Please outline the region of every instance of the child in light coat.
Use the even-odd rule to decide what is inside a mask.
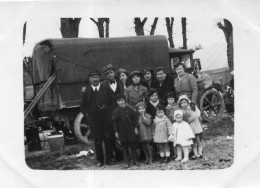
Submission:
[[[153,121],[153,138],[154,142],[158,144],[160,156],[161,159],[160,160],[161,163],[168,163],[170,160],[170,151],[168,142],[168,138],[170,134],[172,131],[172,125],[170,121],[165,115],[165,110],[163,106],[159,105],[156,108],[156,115],[154,120]]]
[[[146,113],[146,107],[145,103],[141,102],[136,105],[136,108],[139,114],[138,120],[138,124],[139,142],[141,143],[145,156],[146,160],[145,161],[146,164],[149,164],[153,162],[153,156],[151,143],[153,138],[152,137],[152,119],[150,114]]]
[[[190,99],[185,95],[183,95],[179,97],[178,103],[183,113],[183,120],[187,122],[190,126],[195,136],[194,143],[192,147],[193,149],[194,154],[191,159],[202,158],[202,142],[200,138],[200,136],[203,132],[201,124],[199,120],[200,114],[200,110],[196,107],[195,111],[192,111],[190,107]]]
[[[191,128],[187,122],[183,121],[183,112],[180,110],[176,110],[174,113],[174,118],[176,122],[174,123],[173,124],[173,130],[170,136],[169,135],[169,140],[171,140],[173,136],[173,139],[174,145],[177,149],[177,158],[174,160],[176,161],[180,161],[180,159],[182,163],[187,162],[189,159],[189,149],[193,142],[192,141],[193,138],[195,137],[193,133]],[[182,150],[184,154],[184,158],[182,160]]]

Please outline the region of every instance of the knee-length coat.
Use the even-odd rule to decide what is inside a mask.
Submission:
[[[146,113],[145,116],[144,114],[145,118],[144,120],[143,116],[139,115],[138,122],[138,128],[139,140],[140,142],[147,141],[151,141],[152,139],[152,124],[151,126],[152,122],[151,115],[150,115]]]
[[[134,129],[135,128],[137,127],[137,120],[138,116],[136,111],[131,107],[126,105],[124,108],[118,106],[114,111],[112,116],[112,120],[113,124],[114,132],[118,132],[119,136],[119,139],[121,143],[134,142],[136,138],[135,136]]]
[[[153,122],[153,141],[156,143],[168,143],[168,138],[172,132],[172,124],[169,119],[165,116],[163,118],[159,118],[156,116]]]

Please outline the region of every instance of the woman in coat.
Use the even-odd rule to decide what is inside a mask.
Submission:
[[[145,102],[147,93],[147,88],[141,84],[141,80],[142,74],[138,71],[133,71],[130,76],[131,84],[130,86],[126,88],[124,93],[126,97],[126,102],[131,105],[131,106],[135,108],[136,104],[140,102]]]
[[[179,62],[174,66],[176,70],[176,72],[178,76],[174,81],[174,85],[176,92],[177,96],[179,97],[182,95],[187,95],[190,100],[191,100],[191,104],[190,105],[193,111],[195,111],[195,105],[197,104],[198,96],[198,87],[196,78],[192,75],[185,72],[185,67],[183,63]]]

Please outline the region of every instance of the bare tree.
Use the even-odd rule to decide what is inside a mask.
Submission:
[[[142,22],[140,18],[141,17],[135,17],[134,20],[135,28],[134,26],[135,30],[135,31],[138,37],[139,36],[144,35],[144,26],[148,18],[146,16],[143,20]]]
[[[81,20],[81,18],[60,18],[61,22],[61,25],[60,30],[63,38],[78,38],[79,29],[79,25]]]
[[[172,35],[173,31],[173,25],[174,19],[175,18],[171,17],[171,21],[169,17],[164,18],[166,19],[166,22],[167,30],[169,38],[168,38],[170,45],[170,47],[174,48],[174,44]]]
[[[90,18],[96,25],[98,29],[99,35],[100,38],[104,38],[104,36],[106,36],[107,39],[109,36],[109,25],[110,21],[109,18],[98,18],[98,21],[97,21],[92,18]],[[106,30],[104,30],[104,23],[106,23]],[[104,34],[105,31],[105,35]]]
[[[182,17],[182,28],[183,42],[183,49],[187,49],[187,45],[186,30],[186,17]]]
[[[217,25],[224,33],[227,44],[227,55],[229,68],[230,68],[232,72],[234,68],[234,60],[233,43],[233,29],[232,25],[230,21],[226,19],[222,19],[224,20],[224,25],[220,22],[217,23]]]
[[[151,25],[151,28],[150,35],[154,35],[154,34],[158,20],[160,18],[156,17],[154,20],[153,25]]]

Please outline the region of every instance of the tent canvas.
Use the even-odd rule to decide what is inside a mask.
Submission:
[[[210,46],[209,46],[199,50],[196,50],[193,56],[194,59],[199,58],[201,63],[202,69],[202,71],[205,71],[217,69],[227,67],[228,69],[227,53],[227,49],[226,44],[215,44]]]
[[[224,43],[220,44],[215,44],[196,51],[194,52],[193,57],[194,59],[199,58],[200,60],[201,66],[202,68],[201,72],[204,72],[211,75],[214,82],[220,78],[218,77],[222,77],[223,82],[229,82],[231,78],[227,59],[227,47],[225,43],[223,44]]]

